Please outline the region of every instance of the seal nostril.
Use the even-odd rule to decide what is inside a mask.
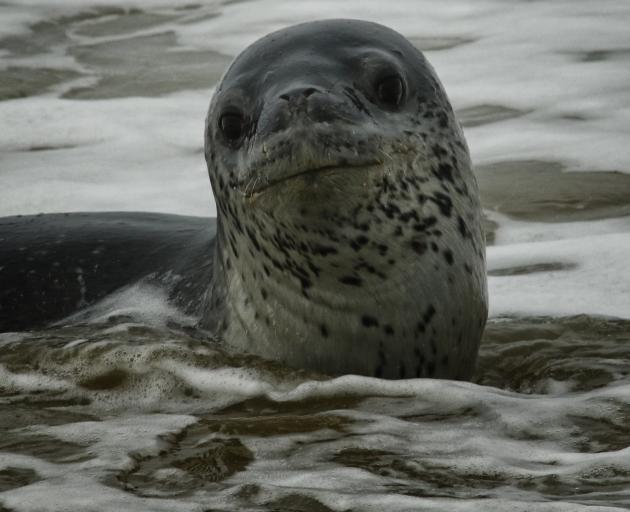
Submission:
[[[286,101],[291,101],[292,97],[297,100],[301,97],[307,98],[318,91],[318,89],[311,87],[307,88],[301,89],[296,89],[289,92],[281,94],[279,98]]]

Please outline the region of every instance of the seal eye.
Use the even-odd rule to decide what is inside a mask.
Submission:
[[[399,107],[402,101],[404,93],[404,87],[402,79],[398,76],[394,75],[390,75],[380,80],[376,87],[377,96],[382,103],[390,107]]]
[[[245,127],[245,121],[243,117],[240,113],[230,112],[222,115],[219,121],[219,125],[222,132],[228,141],[235,142],[242,137]]]

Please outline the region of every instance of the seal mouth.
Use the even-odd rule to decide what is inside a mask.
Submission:
[[[308,124],[302,119],[297,119],[291,127],[268,136],[264,135],[254,138],[248,150],[243,152],[238,175],[237,188],[243,196],[249,198],[271,188],[296,179],[307,180],[311,177],[343,176],[345,171],[351,170],[355,172],[383,164],[385,154],[379,149],[383,144],[383,138],[378,127],[371,123],[355,124],[322,122]]]
[[[329,172],[342,172],[349,169],[366,168],[381,165],[381,161],[373,159],[359,162],[352,162],[344,161],[332,164],[328,164],[301,169],[294,172],[282,173],[275,177],[271,178],[250,180],[250,182],[241,186],[242,194],[247,198],[251,198],[264,192],[269,189],[290,181],[294,179],[307,177]]]

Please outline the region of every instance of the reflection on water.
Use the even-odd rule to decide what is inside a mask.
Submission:
[[[478,166],[475,170],[481,191],[484,207],[523,220],[549,222],[566,222],[602,219],[630,215],[630,175],[617,172],[563,172],[563,166],[556,162],[530,161],[510,161]]]
[[[212,8],[206,15],[184,9],[160,13],[131,9],[96,7],[77,14],[57,17],[52,20],[33,24],[28,34],[11,36],[0,41],[0,46],[10,52],[9,63],[28,56],[52,52],[60,46],[74,61],[71,69],[62,60],[59,67],[51,69],[28,66],[9,66],[0,81],[0,100],[28,96],[47,91],[51,86],[83,77],[82,81],[64,91],[63,97],[85,99],[162,95],[188,89],[206,89],[218,80],[231,58],[217,52],[179,47],[172,23],[199,22],[203,17],[218,15]]]
[[[263,32],[314,17],[368,17],[397,27],[428,55],[445,82],[470,141],[486,215],[491,299],[495,314],[488,323],[473,383],[416,379],[395,382],[354,376],[334,378],[293,370],[249,356],[231,354],[173,322],[157,327],[133,316],[101,316],[100,321],[33,332],[0,334],[0,511],[79,510],[181,511],[240,510],[322,512],[356,510],[499,510],[534,511],[627,510],[630,506],[630,290],[627,280],[630,182],[626,146],[630,125],[627,112],[628,52],[626,43],[628,10],[623,2],[607,2],[605,8],[578,2],[457,3],[424,5],[416,2],[316,4],[264,1],[153,4],[131,9],[116,1],[92,7],[60,2],[49,8],[2,4],[0,51],[0,116],[2,159],[0,214],[89,209],[102,204],[114,208],[208,214],[207,185],[201,154],[203,117],[209,93],[235,51]],[[545,314],[531,313],[539,303]]]

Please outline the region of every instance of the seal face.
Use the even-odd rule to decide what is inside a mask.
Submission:
[[[400,34],[378,24],[352,20],[327,20],[294,26],[265,36],[241,53],[227,70],[212,99],[206,123],[205,154],[218,209],[218,225],[213,282],[206,301],[203,323],[231,346],[300,367],[331,373],[354,373],[390,378],[421,377],[471,378],[487,313],[485,254],[478,193],[465,140],[436,74],[420,52]]]

